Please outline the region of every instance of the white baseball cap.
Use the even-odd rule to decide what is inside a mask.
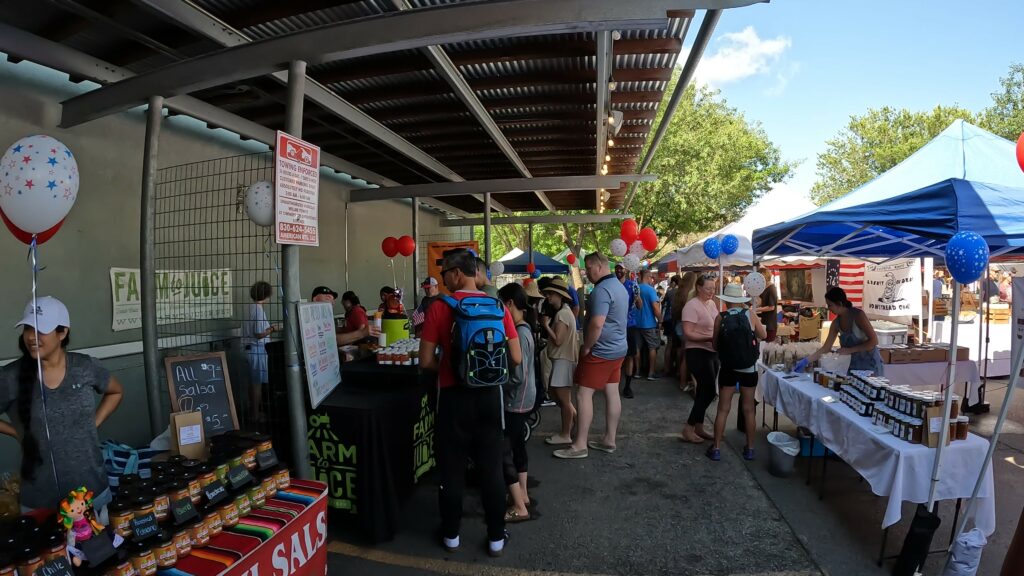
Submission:
[[[67,308],[61,301],[51,296],[44,296],[36,299],[36,308],[34,309],[31,299],[26,305],[22,320],[16,324],[15,328],[22,326],[31,326],[41,333],[48,334],[56,330],[57,326],[64,326],[70,328],[70,320]]]

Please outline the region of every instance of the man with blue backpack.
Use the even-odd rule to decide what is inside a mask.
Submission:
[[[522,361],[516,328],[509,312],[499,301],[478,290],[476,285],[477,261],[472,252],[465,250],[445,254],[441,273],[442,281],[451,294],[433,303],[426,313],[419,352],[421,370],[437,371],[439,391],[435,433],[435,443],[440,477],[439,492],[442,545],[450,553],[460,548],[460,529],[467,458],[472,458],[478,471],[488,535],[487,551],[493,557],[501,556],[508,536],[505,531],[506,491],[503,469],[503,406],[502,387],[510,382],[511,370]]]

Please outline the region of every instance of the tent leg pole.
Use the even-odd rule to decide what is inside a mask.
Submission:
[[[954,279],[953,283],[952,320],[950,347],[948,362],[948,376],[944,391],[944,401],[942,426],[939,433],[939,443],[936,448],[928,500],[928,509],[934,513],[936,506],[936,493],[939,480],[939,475],[942,453],[949,436],[948,426],[950,417],[951,401],[956,375],[956,356],[960,306],[960,284]]]
[[[968,521],[973,514],[977,498],[984,481],[987,470],[993,458],[1000,434],[1007,418],[1015,392],[1019,384],[1021,371],[1024,366],[1024,346],[1018,346],[1015,352],[1011,368],[1011,374],[1009,383],[998,418],[991,436],[988,449],[973,490],[971,497],[968,501],[956,532],[956,536],[960,535],[964,530]]]
[[[528,224],[528,238],[527,243],[528,261],[531,265],[533,262],[533,223]]]
[[[487,192],[484,196],[484,242],[483,259],[489,266],[491,258],[491,194]]]

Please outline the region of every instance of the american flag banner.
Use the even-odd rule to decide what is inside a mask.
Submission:
[[[865,268],[865,263],[853,263],[841,262],[839,268],[839,279],[838,286],[846,292],[847,297],[854,306],[861,307],[863,299],[863,287]]]

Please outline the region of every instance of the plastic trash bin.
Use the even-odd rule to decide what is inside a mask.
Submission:
[[[779,477],[787,477],[793,472],[795,465],[795,460],[801,449],[801,445],[799,440],[783,432],[774,431],[768,434],[767,438],[771,448],[769,462],[769,470],[772,475]]]

